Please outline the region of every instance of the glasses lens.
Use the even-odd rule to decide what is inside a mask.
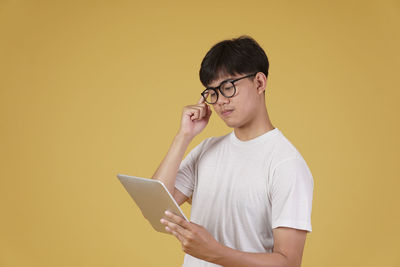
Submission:
[[[204,96],[207,103],[212,104],[216,102],[217,100],[217,95],[215,91],[216,90],[209,89],[207,90],[205,90],[203,96]]]
[[[220,90],[222,94],[226,97],[233,97],[235,93],[235,88],[233,84],[233,83],[228,81],[221,85]]]

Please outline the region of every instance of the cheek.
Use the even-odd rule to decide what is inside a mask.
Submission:
[[[241,117],[247,117],[249,113],[252,113],[254,109],[255,105],[254,104],[254,100],[251,95],[250,95],[243,93],[242,94],[237,96],[239,97],[234,105],[237,109],[238,110]]]
[[[243,104],[245,105],[241,105],[238,113],[240,118],[246,120],[252,112],[253,106],[250,104]]]

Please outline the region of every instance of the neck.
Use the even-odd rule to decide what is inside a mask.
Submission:
[[[259,112],[258,116],[255,116],[253,120],[250,121],[242,126],[235,128],[234,129],[235,135],[239,140],[243,141],[247,141],[255,138],[271,130],[275,129],[275,128],[272,124],[269,118],[267,110],[264,105],[264,108]]]

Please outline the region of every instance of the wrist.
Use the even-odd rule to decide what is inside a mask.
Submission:
[[[175,140],[180,141],[188,145],[192,140],[194,138],[191,134],[179,131],[176,135],[175,138]]]
[[[212,262],[212,263],[223,266],[233,266],[231,265],[239,266],[243,266],[242,265],[238,263],[242,260],[245,255],[245,253],[239,250],[237,250],[219,243],[220,247],[216,250],[216,256]]]
[[[217,243],[217,248],[213,250],[215,252],[210,261],[211,262],[215,264],[221,265],[222,264],[226,261],[225,260],[231,252],[230,252],[232,249],[218,242]]]

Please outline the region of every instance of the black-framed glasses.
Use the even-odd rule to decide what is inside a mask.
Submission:
[[[233,97],[236,93],[235,81],[236,82],[240,80],[254,76],[258,73],[257,72],[255,73],[251,74],[232,80],[226,80],[222,82],[219,86],[215,87],[209,87],[204,90],[201,94],[205,100],[208,104],[215,104],[218,100],[219,95],[218,90],[224,97],[229,98]]]

